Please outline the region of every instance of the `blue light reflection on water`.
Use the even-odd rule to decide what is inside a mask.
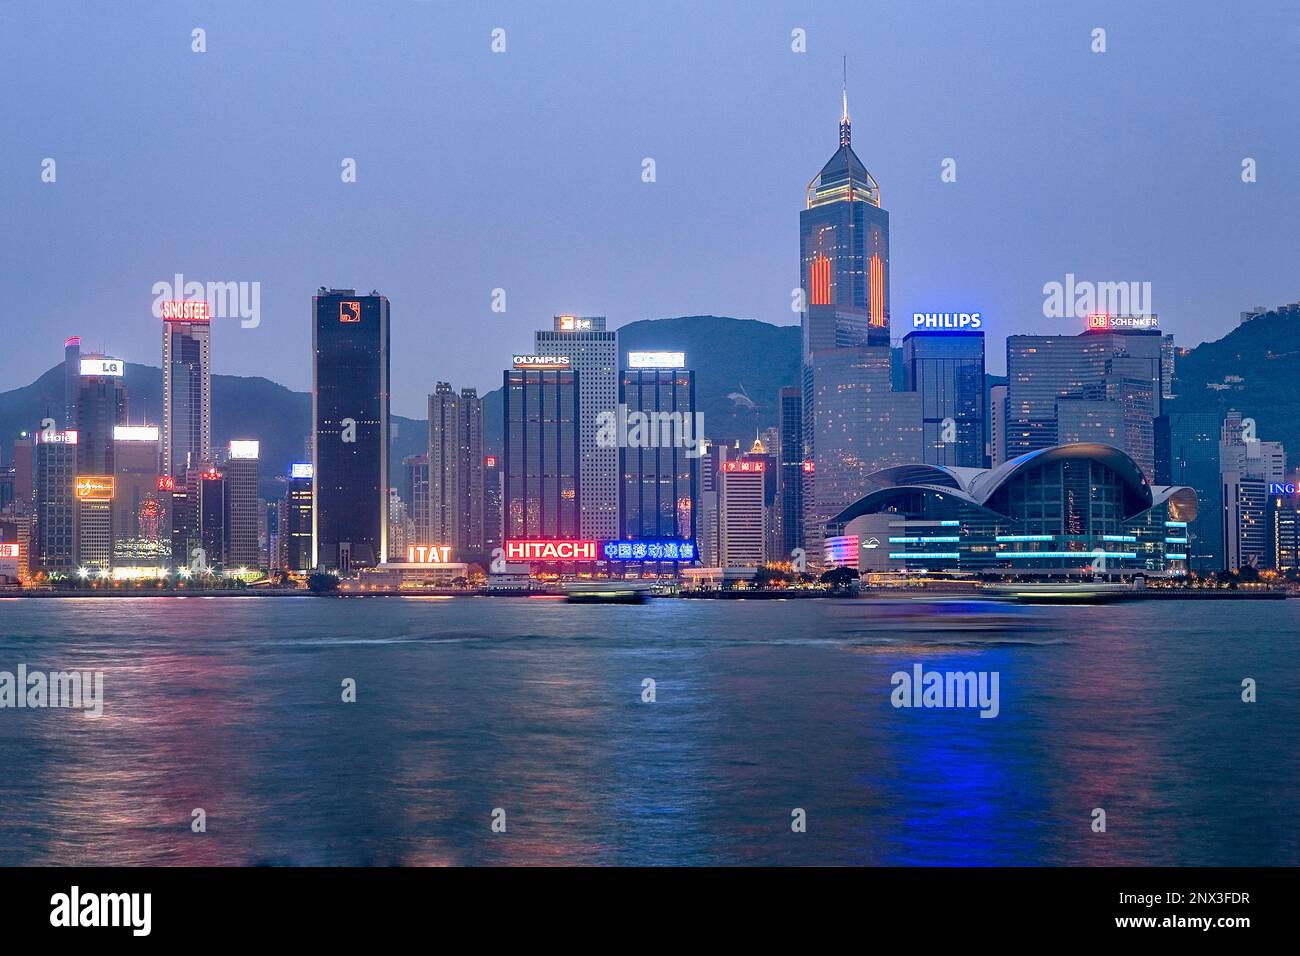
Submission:
[[[1050,609],[991,633],[936,630],[911,609],[864,602],[654,602],[642,607],[590,607],[520,599],[452,600],[188,599],[5,601],[0,609],[0,668],[104,669],[107,701],[101,721],[59,711],[0,710],[0,863],[182,863],[1083,864],[1295,864],[1299,862],[1300,608],[1295,602],[1156,604]],[[918,663],[927,669],[1000,672],[1000,716],[981,720],[975,710],[894,709],[889,675]],[[1261,682],[1258,704],[1240,702],[1240,680],[1250,675]],[[508,810],[508,833],[491,834],[488,814],[498,805]],[[193,807],[208,811],[208,834],[189,833]],[[339,702],[342,678],[358,680],[358,703]],[[1107,810],[1107,833],[1090,831],[1094,807]],[[791,810],[807,811],[807,833],[791,832]],[[657,680],[657,702],[640,702],[645,677]]]

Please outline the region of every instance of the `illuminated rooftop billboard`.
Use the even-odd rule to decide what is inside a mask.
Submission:
[[[156,442],[159,440],[159,428],[155,426],[135,426],[119,425],[114,427],[114,441]]]
[[[606,561],[682,561],[691,562],[697,560],[698,554],[695,542],[687,540],[665,539],[636,539],[604,542],[601,553]]]
[[[112,500],[114,491],[114,476],[76,476],[74,486],[74,495],[79,500]]]
[[[513,368],[518,369],[567,369],[571,367],[571,360],[569,356],[542,355],[513,355]]]
[[[312,462],[299,463],[292,463],[290,469],[290,477],[294,479],[311,479],[314,475],[314,466]]]
[[[678,351],[629,351],[628,356],[628,369],[645,368],[685,368],[685,353]]]
[[[121,377],[124,372],[124,362],[119,359],[101,356],[81,358],[80,363],[80,375],[86,377]]]
[[[173,321],[197,323],[210,323],[210,310],[207,300],[169,300],[161,302],[161,315],[164,321]]]
[[[229,444],[229,457],[232,459],[255,459],[259,458],[260,448],[260,442],[256,440],[232,440]]]

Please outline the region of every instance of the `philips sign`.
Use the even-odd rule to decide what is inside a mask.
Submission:
[[[930,313],[914,312],[913,317],[913,328],[929,330],[976,330],[982,327],[981,313],[977,312],[969,313]]]

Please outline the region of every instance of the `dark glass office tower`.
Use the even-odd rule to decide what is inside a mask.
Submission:
[[[1154,419],[1160,415],[1163,386],[1163,338],[1158,331],[1143,330],[1121,331],[1088,331],[1077,335],[1024,335],[1007,337],[1008,409],[1006,428],[1006,454],[1008,459],[1067,441],[1059,432],[1058,404],[1061,400],[1114,401],[1125,407],[1121,410],[1091,409],[1099,419],[1126,411],[1132,440],[1120,446],[1141,464],[1149,482],[1154,479]],[[1134,407],[1143,402],[1125,380],[1148,382],[1144,408]],[[1076,422],[1090,410],[1070,409],[1071,420]],[[1135,418],[1145,418],[1146,427],[1135,427]]]
[[[902,347],[906,390],[918,392],[921,396],[924,463],[965,467],[983,467],[985,438],[984,385],[985,357],[983,331],[956,330],[952,331],[913,331],[903,338]]]
[[[312,569],[312,466],[307,463],[292,464],[287,493],[281,503],[280,516],[280,534],[282,565],[287,571],[302,572]]]
[[[39,430],[36,434],[34,479],[36,518],[36,539],[32,564],[33,570],[68,571],[72,569],[75,555],[74,518],[74,486],[76,474],[78,433],[70,430],[50,433]]]
[[[389,435],[389,300],[380,294],[358,295],[353,289],[321,289],[313,299],[313,474],[313,566],[347,573],[386,562]]]
[[[881,208],[879,186],[852,149],[846,93],[840,128],[840,147],[807,187],[806,208],[800,215],[800,274],[806,309],[817,306],[834,306],[861,311],[871,331],[871,344],[889,344],[889,214]]]
[[[80,377],[80,345],[81,341],[79,336],[70,336],[65,341],[65,407],[62,426],[66,429],[76,429],[76,412],[77,394]]]
[[[618,399],[627,416],[630,437],[636,424],[643,426],[638,441],[619,442],[619,539],[662,539],[678,541],[695,541],[700,453],[704,451],[696,423],[694,372],[686,368],[640,367],[621,371]]]
[[[82,362],[83,373],[79,379],[76,402],[76,418],[78,422],[77,466],[79,474],[105,476],[114,474],[114,447],[116,426],[126,424],[128,411],[127,395],[122,374],[123,364],[120,360],[91,355]]]
[[[1199,412],[1175,412],[1162,417],[1160,431],[1168,435],[1160,444],[1168,444],[1168,468],[1167,483],[1192,487],[1196,491],[1198,502],[1197,516],[1190,529],[1188,569],[1200,575],[1224,569],[1225,561],[1222,516],[1224,507],[1220,468],[1219,442],[1223,421],[1223,415],[1216,411]]]
[[[570,368],[513,368],[504,372],[504,533],[506,539],[576,539],[581,537],[581,504],[578,372]]]
[[[772,556],[777,560],[786,560],[795,549],[803,547],[804,532],[803,411],[801,388],[795,387],[783,387],[779,394],[779,460],[778,497],[782,555]]]

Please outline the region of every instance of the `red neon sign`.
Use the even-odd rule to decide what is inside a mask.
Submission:
[[[158,490],[167,491],[171,491],[175,490],[175,481],[174,477],[167,475],[158,477],[157,484]]]
[[[1087,316],[1088,330],[1105,330],[1110,328],[1110,316],[1105,313],[1094,313]]]
[[[764,463],[760,461],[728,461],[723,464],[723,470],[726,472],[764,472]]]
[[[170,300],[162,302],[161,314],[164,321],[197,322],[204,323],[210,322],[209,306],[206,300]]]
[[[485,461],[486,467],[492,468],[496,467],[497,463],[497,456],[486,456]]]
[[[802,462],[802,471],[805,473],[815,473],[815,463],[813,459],[807,459]]]
[[[593,540],[560,540],[526,539],[523,540],[507,540],[506,545],[506,559],[519,561],[542,560],[576,561],[597,559],[597,542]]]

